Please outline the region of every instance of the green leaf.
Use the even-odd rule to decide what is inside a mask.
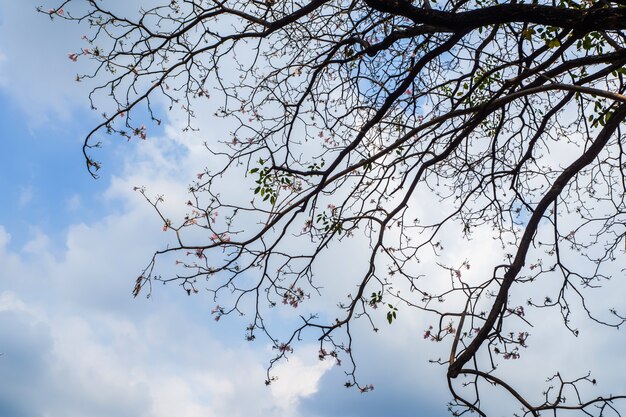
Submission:
[[[558,47],[561,45],[560,41],[557,39],[551,39],[547,41],[546,44],[549,48],[553,48]]]
[[[532,37],[536,32],[534,28],[528,28],[523,31],[522,34],[523,39],[530,40],[532,39]]]

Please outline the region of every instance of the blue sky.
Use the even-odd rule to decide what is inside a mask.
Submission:
[[[0,0],[0,193],[0,376],[0,417],[244,416],[343,417],[447,415],[445,403],[449,400],[442,369],[427,362],[447,352],[421,338],[427,319],[406,314],[392,327],[382,329],[379,334],[357,329],[360,346],[356,350],[361,378],[377,388],[366,396],[344,388],[344,369],[317,360],[317,347],[311,339],[300,344],[291,360],[278,368],[279,381],[269,388],[264,386],[264,369],[272,355],[268,342],[259,339],[252,344],[243,341],[245,319],[231,318],[216,323],[209,314],[213,304],[205,294],[189,298],[176,287],[158,288],[151,300],[130,297],[135,278],[151,254],[168,240],[161,230],[161,223],[132,187],[142,185],[167,195],[167,201],[186,201],[185,187],[203,167],[202,141],[190,134],[180,135],[180,120],[172,114],[160,130],[152,130],[146,142],[107,141],[97,157],[105,162],[101,178],[95,181],[87,173],[81,151],[82,139],[99,118],[88,110],[87,86],[74,83],[74,75],[84,67],[67,59],[67,53],[80,47],[81,27],[52,22],[34,10],[44,0]],[[524,390],[544,381],[533,374],[540,359],[554,364],[567,363],[581,353],[595,349],[610,357],[624,337],[599,329],[592,343],[566,353],[541,345],[527,361],[509,371],[518,374]],[[536,337],[564,341],[571,336],[554,327],[536,331]],[[458,256],[471,256],[473,247],[459,248]],[[588,361],[600,369],[606,362],[600,357]],[[620,382],[607,374],[608,388]],[[624,294],[623,287],[614,287],[614,294]],[[614,363],[626,369],[623,358]],[[480,258],[472,266],[480,270]],[[494,245],[486,243],[485,252]]]

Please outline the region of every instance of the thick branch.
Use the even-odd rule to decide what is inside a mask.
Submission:
[[[376,10],[396,15],[400,15],[410,19],[415,23],[421,25],[437,26],[442,31],[456,32],[472,30],[481,27],[519,22],[531,24],[552,26],[585,32],[602,28],[602,30],[621,30],[626,29],[626,8],[612,8],[572,9],[560,7],[532,4],[502,4],[458,13],[418,7],[405,0],[365,0],[366,4]]]
[[[550,189],[539,202],[530,219],[520,243],[515,259],[506,272],[501,287],[487,318],[483,326],[475,338],[470,344],[449,367],[447,375],[451,378],[456,378],[465,364],[472,359],[482,344],[488,337],[507,300],[509,290],[525,263],[526,255],[537,231],[538,226],[546,210],[558,197],[571,180],[597,157],[626,116],[626,104],[621,104],[616,110],[603,128],[594,142],[581,156],[564,170],[555,181]]]

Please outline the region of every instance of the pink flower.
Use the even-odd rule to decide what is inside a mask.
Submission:
[[[276,348],[282,353],[293,353],[293,348],[288,344],[282,343]]]
[[[145,140],[146,138],[146,129],[145,125],[141,125],[141,127],[137,128],[134,129],[133,133],[135,136],[139,136],[141,139]]]
[[[213,309],[211,310],[211,314],[215,314],[214,320],[217,322],[218,321],[219,321],[224,312],[223,308],[218,305]]]
[[[78,58],[78,55],[74,53],[68,53],[68,58],[74,62],[76,62]]]
[[[363,393],[368,392],[374,390],[374,386],[371,384],[365,386],[360,388],[360,392]]]
[[[211,241],[214,242],[222,242],[226,243],[231,241],[231,238],[225,233],[223,233],[219,235],[217,234],[213,234],[210,238]]]
[[[425,339],[429,339],[427,338],[432,337],[432,335],[431,331],[433,330],[433,325],[429,326],[428,330],[426,330],[423,337]]]

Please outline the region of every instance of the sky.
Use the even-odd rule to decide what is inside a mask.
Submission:
[[[144,141],[109,141],[98,154],[105,167],[98,181],[87,173],[81,151],[82,139],[99,120],[97,112],[90,112],[87,99],[88,85],[73,81],[82,64],[69,61],[67,53],[80,48],[84,27],[53,22],[34,11],[44,0],[0,0],[0,266],[0,416],[13,417],[133,417],[291,416],[296,417],[445,416],[448,397],[443,368],[427,363],[447,352],[421,338],[427,319],[406,315],[377,334],[359,330],[358,368],[361,380],[375,385],[375,391],[365,394],[343,388],[344,370],[329,361],[319,362],[314,339],[299,343],[292,358],[277,369],[278,381],[266,388],[264,370],[273,354],[268,341],[245,342],[243,335],[244,318],[230,317],[217,323],[209,313],[213,305],[208,294],[188,297],[175,286],[157,288],[150,299],[131,297],[134,280],[154,252],[168,241],[161,229],[162,223],[133,187],[140,186],[166,194],[168,201],[186,201],[185,189],[203,167],[202,141],[194,133],[181,134],[181,118],[174,113]],[[572,335],[550,324],[534,332],[534,340],[547,340],[507,372],[518,376],[523,391],[545,383],[545,374],[534,372],[547,366],[556,369],[562,364],[569,365],[584,354],[583,370],[593,367],[605,376],[603,388],[620,387],[620,379],[607,370],[607,362],[626,371],[626,360],[617,354],[626,340],[623,335],[606,329],[595,330],[590,342],[569,345]],[[624,298],[624,285],[611,289],[617,303]],[[472,247],[458,247],[459,257],[472,254]],[[209,125],[217,132],[224,126]]]

